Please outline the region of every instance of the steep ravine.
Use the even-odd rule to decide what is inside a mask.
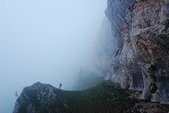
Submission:
[[[108,0],[108,6],[106,10],[106,14],[111,24],[113,35],[112,37],[117,43],[116,49],[112,50],[113,55],[112,56],[112,80],[121,84],[122,87],[124,88],[143,91],[141,98],[150,101],[162,102],[169,103],[169,0]]]

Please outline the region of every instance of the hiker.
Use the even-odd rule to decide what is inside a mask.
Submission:
[[[18,94],[16,90],[15,93],[15,97],[18,98]]]
[[[62,85],[60,82],[59,87],[60,90],[62,86]]]

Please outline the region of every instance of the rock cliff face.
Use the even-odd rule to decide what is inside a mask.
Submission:
[[[143,91],[141,98],[148,100],[162,102],[169,102],[169,0],[108,0],[108,6],[106,10],[106,14],[109,19],[111,23],[112,28],[113,36],[112,38],[116,41],[117,45],[112,52],[113,53],[112,60],[112,80],[121,84],[122,87],[131,89],[135,90],[139,90]]]

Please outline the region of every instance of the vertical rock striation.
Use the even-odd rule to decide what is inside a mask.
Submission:
[[[117,45],[113,50],[112,63],[112,70],[113,74],[112,76],[112,80],[121,84],[122,87],[131,89],[135,90],[139,90],[143,91],[141,98],[148,100],[148,101],[169,102],[169,0],[108,0],[108,6],[106,10],[106,14],[109,19],[111,23],[112,28],[113,36],[112,38],[116,41]]]

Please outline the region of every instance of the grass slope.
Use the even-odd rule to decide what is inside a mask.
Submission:
[[[68,107],[69,111],[71,111],[74,113],[111,113],[113,112],[122,113],[123,110],[129,107],[129,104],[124,104],[127,103],[131,100],[129,99],[128,98],[128,94],[123,90],[117,87],[113,84],[110,82],[104,82],[92,88],[87,90],[77,91],[71,91],[73,92],[65,91],[61,91],[59,96],[64,100],[64,102]],[[130,104],[132,103],[131,101]]]

